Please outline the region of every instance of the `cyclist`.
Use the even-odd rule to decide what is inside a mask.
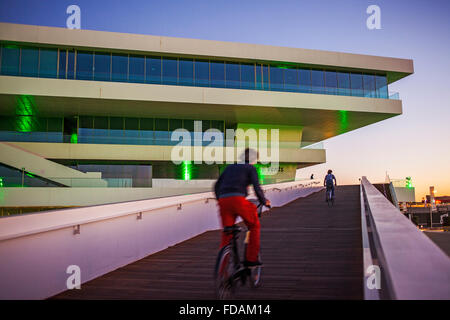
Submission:
[[[335,177],[332,173],[332,170],[328,170],[328,172],[324,180],[324,187],[325,185],[327,192],[326,191],[326,196],[325,203],[327,200],[327,194],[330,189],[331,189],[332,195],[333,200],[334,198],[334,194],[335,188],[333,187],[337,186],[336,178]],[[334,183],[333,185],[333,181],[334,179]]]
[[[270,201],[266,199],[259,183],[256,169],[253,165],[257,160],[258,154],[255,150],[246,148],[240,163],[228,165],[216,182],[214,189],[219,204],[222,227],[233,226],[237,217],[241,217],[249,230],[250,234],[244,265],[248,267],[262,265],[258,258],[260,246],[260,225],[256,206],[246,199],[248,186],[252,185],[260,203],[270,207]],[[224,233],[222,235],[221,248],[229,243],[232,236]]]

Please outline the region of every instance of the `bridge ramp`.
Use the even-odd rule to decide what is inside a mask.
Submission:
[[[272,209],[270,214],[262,216],[261,244],[264,265],[262,287],[253,290],[246,286],[238,289],[236,299],[363,299],[363,272],[359,186],[339,186],[336,191],[336,202],[334,207],[329,208],[325,202],[325,191],[318,192],[307,197],[296,200],[282,207]],[[109,273],[82,285],[81,290],[70,290],[57,295],[52,299],[214,299],[213,280],[213,272],[221,231],[210,231]]]

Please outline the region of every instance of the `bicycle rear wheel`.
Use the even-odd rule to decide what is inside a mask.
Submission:
[[[247,276],[249,279],[249,284],[251,288],[256,288],[261,286],[261,280],[262,266],[256,266],[254,267],[249,267],[248,269]],[[245,244],[244,254],[244,258],[246,256],[247,246],[247,244]],[[259,252],[258,256],[258,260],[261,261],[261,255]]]
[[[326,200],[329,207],[333,206],[334,204],[334,199],[332,195],[332,189],[330,188],[331,189],[327,189],[326,194]]]
[[[229,299],[233,297],[234,293],[234,277],[233,279],[235,269],[234,260],[235,259],[233,251],[230,245],[227,245],[220,250],[216,263],[215,272],[215,291],[217,299]]]
[[[261,278],[262,268],[261,266],[257,266],[255,267],[250,267],[249,270],[250,275],[249,273],[250,282],[249,280],[250,287],[255,288],[260,287],[261,285]],[[259,256],[259,261],[261,261],[261,259]]]

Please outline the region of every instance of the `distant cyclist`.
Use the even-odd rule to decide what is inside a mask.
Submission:
[[[332,193],[332,197],[334,200],[334,194],[335,188],[333,187],[337,186],[336,178],[335,177],[332,173],[332,170],[328,170],[328,172],[324,180],[324,186],[325,186],[327,190],[326,194],[327,196],[327,192],[331,189]],[[327,201],[327,198],[324,200]],[[334,184],[333,182],[334,179]]]
[[[248,148],[244,152],[243,159],[245,163],[230,164],[220,176],[215,185],[215,195],[218,200],[223,227],[233,226],[237,217],[241,217],[249,230],[250,234],[244,265],[249,267],[261,265],[258,256],[260,245],[260,224],[256,206],[246,199],[248,186],[252,185],[260,203],[270,207],[270,201],[266,199],[260,186],[256,169],[253,165],[257,162],[258,152]],[[221,248],[229,243],[231,236],[223,233],[221,244]]]

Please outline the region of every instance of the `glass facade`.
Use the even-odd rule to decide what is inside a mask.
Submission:
[[[320,94],[324,94],[325,92],[325,84],[324,71],[320,70],[313,70],[315,69],[311,70],[311,79],[312,89],[312,93]]]
[[[22,171],[12,167],[2,164],[0,164],[0,187],[60,187],[61,185],[55,182],[50,181],[26,171]]]
[[[0,140],[3,141],[32,142],[63,142],[63,127],[62,118],[52,118],[38,117],[30,115],[19,115],[15,116],[0,116]]]
[[[147,164],[128,164],[124,163],[118,164],[107,164],[100,163],[92,164],[82,162],[71,165],[73,169],[84,172],[101,172],[102,180],[107,181],[107,187],[119,188],[132,187],[136,188],[151,187],[152,177],[152,166]]]
[[[350,76],[351,87],[351,91],[352,95],[359,96],[363,96],[364,91],[363,90],[363,75],[360,73],[351,73]]]
[[[21,58],[20,67],[21,65],[20,71],[20,76],[37,77],[39,74],[38,70],[39,68],[39,51],[34,49],[35,48],[27,48],[25,47],[21,49],[21,53],[20,60]]]
[[[94,80],[103,81],[109,81],[111,77],[111,55],[107,53],[95,53],[94,58]]]
[[[163,58],[162,61],[162,83],[164,84],[175,85],[177,84],[178,76],[178,59],[174,58]]]
[[[171,134],[174,130],[183,128],[191,131],[191,139],[194,139],[194,120],[180,119],[152,118],[113,117],[91,116],[84,116],[60,118],[54,118],[38,117],[34,115],[18,115],[14,116],[0,116],[0,141],[23,142],[42,142],[106,144],[149,145],[176,145],[179,141],[171,141]],[[202,130],[205,131],[211,128],[219,130],[223,136],[225,128],[225,122],[221,120],[202,120]],[[209,141],[204,143],[209,146]]]
[[[58,50],[54,49],[41,49],[43,48],[39,49],[39,77],[54,78],[56,78],[57,74],[57,66],[58,54]]]
[[[5,75],[105,81],[144,83],[241,89],[252,90],[267,90],[366,97],[389,99],[386,75],[355,72],[347,72],[328,69],[311,68],[289,65],[275,65],[255,63],[244,63],[229,61],[198,59],[158,56],[150,56],[105,52],[43,48],[2,44],[1,52],[0,74]]]
[[[194,60],[192,59],[179,59],[179,75],[178,84],[181,85],[191,86],[194,85],[193,81],[194,77]]]
[[[143,83],[145,80],[145,57],[141,56],[131,55],[129,57],[129,82]]]
[[[93,52],[82,51],[78,51],[76,55],[76,79],[83,80],[93,80],[93,65],[94,67],[93,61],[94,59]]]

